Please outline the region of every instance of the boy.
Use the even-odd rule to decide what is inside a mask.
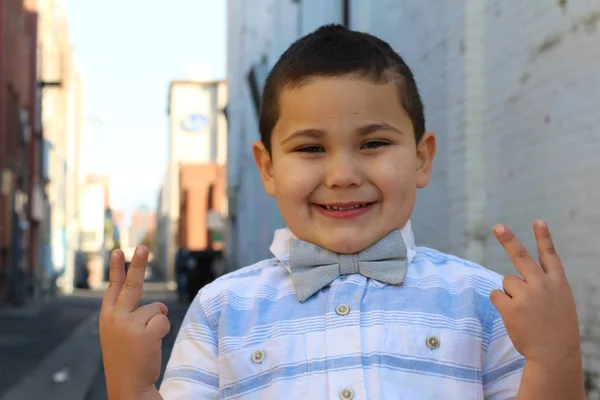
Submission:
[[[410,221],[416,190],[428,184],[436,148],[435,135],[426,131],[422,104],[411,70],[388,44],[372,36],[332,25],[324,26],[294,43],[280,58],[265,83],[260,120],[261,141],[252,148],[266,193],[275,197],[287,228],[276,232],[271,250],[275,257],[228,274],[201,290],[189,309],[169,362],[160,393],[154,386],[160,372],[161,341],[170,329],[164,304],[155,303],[139,308],[147,250],[139,248],[126,278],[122,269],[122,253],[114,252],[110,284],[99,320],[109,399],[275,399],[584,399],[576,305],[546,224],[538,220],[534,225],[541,267],[537,265],[507,227],[498,225],[493,232],[523,277],[511,276],[505,278],[472,263],[414,244]]]

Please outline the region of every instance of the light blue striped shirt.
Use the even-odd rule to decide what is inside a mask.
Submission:
[[[489,300],[490,290],[501,287],[501,276],[478,265],[425,247],[415,247],[410,221],[401,232],[408,248],[409,269],[403,286],[391,286],[357,275],[342,276],[302,304],[298,302],[287,266],[289,237],[294,237],[288,229],[277,230],[271,249],[275,257],[225,275],[201,290],[189,309],[176,341],[161,388],[161,394],[167,400],[186,399],[445,399],[461,400],[482,399],[516,399],[525,360],[513,347],[500,316]]]

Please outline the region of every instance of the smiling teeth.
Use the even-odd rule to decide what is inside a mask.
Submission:
[[[330,206],[326,205],[322,206],[326,209],[329,210],[341,211],[353,209],[363,207],[367,205],[367,203],[362,203],[364,204],[358,204],[353,206],[347,207]]]

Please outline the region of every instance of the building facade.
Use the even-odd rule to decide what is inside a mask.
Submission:
[[[128,234],[129,234],[128,242],[133,246],[140,245],[147,235],[155,235],[156,231],[156,211],[143,207],[131,213],[131,220]]]
[[[180,205],[177,238],[178,246],[192,251],[210,249],[221,249],[223,244],[223,238],[219,236],[223,229],[222,222],[220,217],[224,211],[226,187],[226,170],[224,165],[216,164],[181,164],[179,180],[180,184]]]
[[[180,225],[180,214],[183,200],[186,205],[181,178],[183,173],[188,176],[191,166],[206,166],[206,171],[211,171],[213,167],[223,169],[227,158],[227,123],[224,111],[227,101],[227,84],[223,81],[198,82],[194,81],[175,81],[170,84],[168,99],[169,133],[169,151],[167,171],[161,190],[157,213],[156,259],[164,271],[156,271],[170,282],[174,281],[174,271],[175,251],[183,243],[179,243]],[[207,189],[215,182],[211,172],[196,177],[200,181],[204,181]],[[225,184],[212,185],[218,190],[224,190]],[[195,226],[191,228],[206,231],[206,226]],[[208,213],[208,209],[204,208],[204,213]],[[201,203],[207,204],[208,200]]]
[[[38,72],[37,38],[39,9],[35,0],[8,0],[0,2],[0,86],[0,305],[6,303],[21,304],[38,294],[40,269],[39,226],[44,217],[44,196],[40,173],[41,167],[39,160],[41,148],[40,91]]]
[[[69,293],[73,290],[73,284],[76,256],[79,246],[79,201],[80,197],[79,164],[79,155],[83,113],[82,109],[83,93],[81,78],[74,59],[68,28],[67,11],[62,1],[54,0],[38,0],[39,20],[39,28],[38,41],[42,82],[48,83],[42,90],[42,103],[41,116],[46,146],[44,160],[47,170],[46,191],[49,201],[49,216],[46,226],[46,240],[41,244],[49,258],[44,276],[44,286],[52,286],[56,280],[60,290]]]
[[[275,229],[283,226],[275,201],[264,194],[251,154],[251,143],[258,138],[255,88],[289,43],[324,23],[344,23],[353,29],[372,33],[391,43],[413,69],[425,103],[428,129],[437,133],[438,146],[431,185],[418,192],[418,202],[412,218],[417,242],[470,259],[502,273],[513,273],[513,267],[491,233],[494,223],[506,222],[532,251],[536,251],[531,225],[537,217],[548,220],[578,301],[587,371],[594,376],[600,369],[594,362],[600,322],[596,310],[600,300],[600,271],[596,261],[600,256],[596,240],[600,212],[595,206],[600,200],[600,138],[600,78],[600,3],[581,0],[567,2],[458,0],[454,2],[381,0],[377,1],[259,0],[250,4],[242,0],[229,0],[228,15],[229,144],[228,167],[230,229],[228,247],[229,266],[237,268],[270,256],[268,249]]]
[[[110,254],[115,248],[121,248],[125,251],[129,250],[123,247],[122,238],[128,236],[127,232],[123,232],[124,226],[124,212],[117,210],[113,210],[111,177],[104,175],[88,174],[81,183],[81,193],[78,218],[80,233],[78,246],[75,252],[75,262],[73,270],[69,272],[69,282],[73,282],[76,287],[102,288],[108,277]]]

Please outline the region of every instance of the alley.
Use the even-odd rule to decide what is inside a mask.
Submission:
[[[521,274],[498,241],[495,225],[505,224],[533,256],[539,247],[531,224],[539,218],[547,222],[576,302],[583,370],[588,399],[600,400],[600,234],[600,73],[600,0],[516,1],[225,0],[154,2],[139,0],[0,0],[0,400],[107,400],[98,331],[98,318],[113,249],[122,249],[127,269],[138,245],[149,248],[143,304],[160,299],[168,305],[172,331],[163,339],[163,373],[188,306],[177,299],[195,295],[203,286],[228,273],[271,280],[255,266],[267,259],[284,266],[273,279],[285,279],[293,271],[291,246],[279,238],[286,234],[332,251],[361,252],[386,230],[405,229],[406,271],[414,258],[448,266],[456,258],[501,275]],[[286,310],[281,329],[266,318],[247,321],[244,312],[262,313],[262,298],[282,300],[283,282],[274,295],[266,285],[252,292],[242,284],[231,290],[231,320],[235,330],[219,326],[219,337],[231,337],[227,361],[251,341],[286,340],[297,333],[294,311]],[[478,335],[490,348],[492,339],[505,338],[493,306],[479,325],[460,305],[452,318],[443,314],[443,323]],[[204,371],[223,396],[258,382],[270,391],[284,381],[251,381],[246,367],[233,364],[234,374],[222,369]],[[406,308],[414,302],[399,305],[382,325],[404,324],[401,329],[413,329],[415,314],[436,321],[431,313]],[[456,275],[447,296],[474,293],[487,303],[487,293],[468,288],[482,279]],[[268,361],[268,370],[283,371],[294,362],[310,362],[293,352]],[[319,56],[320,46],[287,48],[306,37],[336,45]],[[427,283],[435,293],[444,293],[432,267]],[[364,206],[355,211],[331,210],[335,204]],[[394,99],[380,97],[388,94],[393,82],[398,87]],[[330,361],[319,358],[319,366],[328,373]],[[495,373],[481,371],[482,386]],[[430,290],[406,274],[419,290]],[[303,137],[306,142],[294,144],[287,139]],[[306,340],[306,353],[318,354]],[[189,367],[203,369],[196,357]],[[344,35],[358,38],[345,46]],[[292,390],[282,397],[303,397]],[[350,312],[362,312],[345,300]],[[336,343],[344,351],[358,347]],[[371,313],[383,312],[364,302]]]
[[[102,291],[78,291],[72,296],[65,296],[45,301],[23,309],[0,309],[0,396],[0,400],[44,399],[79,400],[98,400],[107,398],[98,336],[97,321],[100,308]],[[161,378],[187,307],[177,302],[173,294],[165,290],[162,284],[147,284],[144,302],[163,301],[168,305],[172,330],[163,342],[163,366]]]

